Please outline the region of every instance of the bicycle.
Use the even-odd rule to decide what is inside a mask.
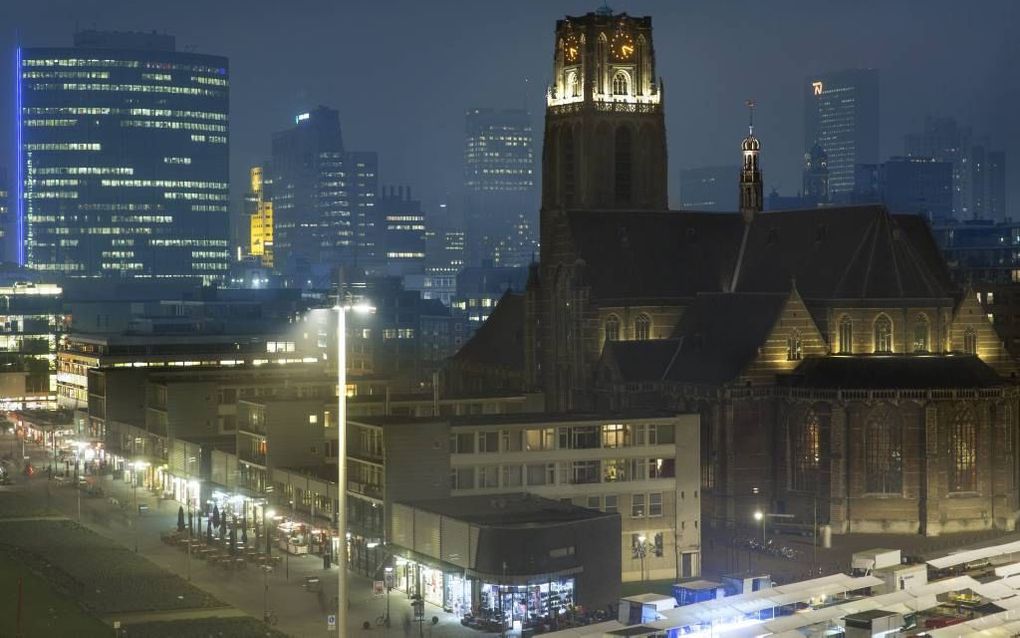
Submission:
[[[375,620],[375,626],[379,627],[384,626],[389,626],[388,617],[384,614],[379,616]]]
[[[263,619],[266,624],[271,626],[275,626],[277,624],[278,620],[277,616],[272,611],[268,611],[264,613],[264,617]]]

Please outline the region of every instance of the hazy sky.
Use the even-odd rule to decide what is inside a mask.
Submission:
[[[13,54],[16,30],[24,46],[69,46],[74,28],[165,31],[177,36],[178,47],[231,58],[231,150],[235,200],[240,192],[246,167],[268,155],[270,132],[289,126],[297,112],[319,103],[339,109],[348,148],[379,151],[382,184],[409,184],[430,206],[460,182],[465,108],[473,106],[527,106],[533,111],[537,143],[540,148],[545,87],[551,74],[554,20],[595,10],[602,1],[376,0],[42,0],[0,0],[0,116],[4,163],[12,163]],[[991,138],[992,147],[1015,148],[1020,137],[1020,71],[1020,2],[1013,0],[662,0],[611,2],[613,10],[652,16],[658,71],[665,83],[672,200],[677,201],[676,176],[681,167],[736,163],[746,124],[745,99],[757,100],[756,131],[762,141],[766,188],[790,193],[799,189],[803,130],[802,84],[810,73],[853,67],[878,67],[881,72],[882,156],[901,154],[903,133],[919,128],[926,113],[954,115]],[[1020,152],[1008,154],[1009,208],[1020,218]]]

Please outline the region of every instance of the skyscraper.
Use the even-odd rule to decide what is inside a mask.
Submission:
[[[927,158],[913,157],[893,157],[879,166],[881,200],[895,213],[916,213],[923,214],[934,220],[944,221],[952,218],[953,202],[953,179],[952,164]]]
[[[525,214],[532,223],[535,218],[535,163],[531,120],[528,112],[521,109],[508,109],[474,108],[467,111],[464,165],[465,203],[469,260],[474,262],[491,257],[496,244],[510,233],[520,214]]]
[[[378,154],[370,151],[349,151],[346,156],[346,171],[348,190],[348,200],[351,206],[355,235],[356,263],[370,273],[380,272],[384,262],[383,250],[380,245],[384,228],[379,218],[380,213],[377,206],[379,188],[378,165]]]
[[[344,168],[344,148],[338,111],[321,106],[313,110],[297,115],[293,127],[273,135],[271,168],[274,186],[273,199],[275,229],[274,246],[276,266],[286,279],[299,283],[330,276],[330,269],[351,261],[353,256],[354,236]]]
[[[250,167],[250,190],[246,195],[246,212],[248,217],[250,235],[248,252],[252,257],[257,257],[262,266],[272,268],[274,264],[273,246],[274,242],[274,225],[273,204],[271,196],[271,181],[265,178],[263,167],[259,166]]]
[[[9,262],[14,261],[17,253],[13,244],[11,235],[12,227],[11,204],[11,194],[9,178],[6,168],[0,165],[0,262]]]
[[[942,162],[947,162],[952,165],[953,179],[953,214],[959,220],[969,219],[973,217],[973,194],[971,165],[972,139],[971,128],[959,125],[953,117],[938,117],[926,116],[922,132],[909,134],[905,138],[905,151],[908,156],[933,159]]]
[[[805,154],[810,153],[813,146],[817,143],[827,155],[829,193],[835,201],[843,201],[855,189],[855,165],[860,164],[877,164],[879,160],[879,96],[878,71],[873,68],[842,71],[812,76],[805,82],[805,131],[804,144]]]
[[[412,274],[420,274],[424,271],[426,252],[426,232],[425,215],[422,210],[420,201],[411,198],[411,188],[403,186],[384,188],[377,203],[383,222],[383,229],[380,246],[385,257],[385,272],[389,275],[402,276]]]
[[[224,57],[177,52],[174,37],[162,34],[85,31],[75,34],[73,48],[31,48],[19,50],[16,126],[19,159],[16,180],[18,260],[34,269],[78,277],[153,277],[194,276],[208,282],[224,278],[229,263],[228,183],[228,63]]]

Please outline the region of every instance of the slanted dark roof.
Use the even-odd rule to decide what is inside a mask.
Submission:
[[[805,298],[948,298],[950,292],[912,242],[920,229],[911,224],[912,233],[905,232],[898,221],[884,206],[874,205],[765,213],[758,216],[752,224],[737,291],[779,291],[788,286],[791,278],[795,278],[798,289]]]
[[[595,297],[601,299],[634,299],[689,298],[702,291],[722,291],[729,282],[743,231],[743,223],[739,215],[688,212],[606,211],[576,211],[568,215],[571,234],[580,258],[586,262],[585,282],[592,286]]]
[[[639,341],[608,342],[603,355],[614,364],[625,382],[665,381],[717,384],[733,380],[756,355],[779,316],[790,294],[750,293],[703,293],[697,295],[682,317],[671,339]]]
[[[910,298],[914,299],[951,298],[956,291],[924,219],[915,215],[893,215],[882,205],[869,205],[770,212],[757,215],[750,227],[735,292],[786,292],[792,278],[805,299]],[[603,211],[575,211],[568,214],[568,224],[578,255],[585,265],[584,278],[598,300],[689,298],[700,292],[725,292],[731,284],[746,226],[738,213]]]
[[[670,364],[676,355],[681,342],[679,339],[663,339],[659,340],[625,341],[606,341],[603,356],[614,363],[622,378],[627,382],[657,381],[662,380]]]
[[[829,357],[807,358],[789,375],[780,375],[778,379],[781,385],[812,388],[851,389],[882,389],[887,388],[910,389],[967,388],[982,388],[1002,386],[1006,381],[975,355],[862,355],[846,356],[834,355]]]
[[[673,336],[683,339],[680,352],[666,373],[666,380],[681,382],[708,383],[723,383],[734,380],[749,362],[757,355],[758,350],[775,324],[790,294],[748,293],[699,294],[682,317]]]
[[[508,291],[500,299],[488,318],[469,340],[451,357],[458,362],[523,371],[524,357],[523,329],[524,325],[524,297],[520,294],[514,294]]]

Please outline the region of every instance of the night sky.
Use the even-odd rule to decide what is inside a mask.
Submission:
[[[555,19],[595,10],[602,2],[527,0],[512,2],[453,0],[342,0],[172,0],[3,0],[0,12],[0,122],[5,164],[13,163],[13,56],[16,29],[24,46],[69,46],[75,27],[124,30],[158,30],[176,35],[179,49],[229,56],[231,68],[231,137],[233,200],[240,198],[247,166],[268,156],[270,133],[290,125],[296,113],[320,103],[340,110],[347,148],[379,151],[382,184],[409,184],[429,207],[459,187],[465,109],[472,106],[512,107],[527,104],[535,115],[536,141],[540,147],[544,93],[551,71]],[[736,164],[746,125],[745,99],[757,100],[756,131],[762,141],[766,193],[774,187],[787,194],[799,189],[802,148],[802,84],[810,73],[854,67],[878,67],[881,72],[882,158],[903,152],[902,134],[920,128],[926,113],[954,115],[1007,152],[1008,205],[1015,219],[1020,213],[1020,114],[1020,37],[1020,3],[1013,0],[856,0],[852,2],[794,0],[666,0],[611,2],[613,10],[652,16],[658,71],[665,81],[672,199],[676,202],[678,169],[713,164]]]

